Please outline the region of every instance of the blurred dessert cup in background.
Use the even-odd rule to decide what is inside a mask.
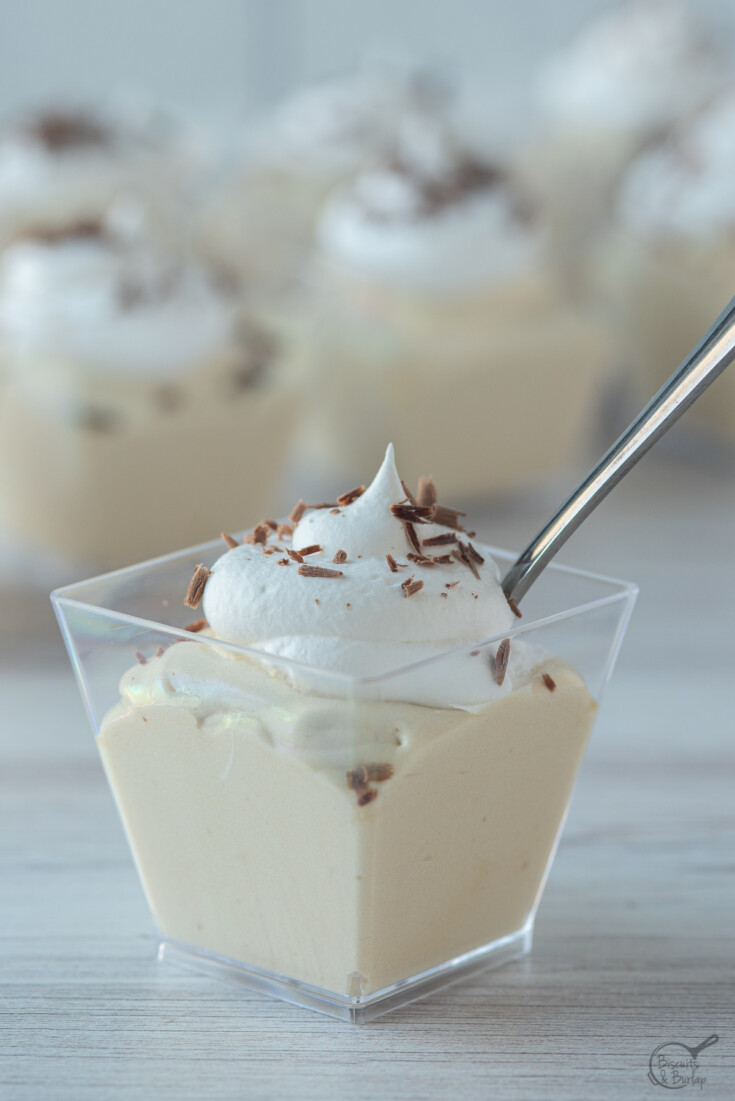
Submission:
[[[657,390],[705,332],[721,306],[726,305],[735,288],[735,86],[725,92],[657,147],[645,152],[634,162],[623,181],[617,206],[617,222],[601,254],[600,269],[604,292],[617,308],[619,333],[624,357],[631,367],[635,402]],[[691,409],[691,425],[698,423],[717,438],[735,443],[735,375],[726,372]]]
[[[0,131],[0,248],[31,233],[55,235],[96,224],[103,218],[113,202],[122,197],[132,197],[146,209],[149,220],[168,218],[172,200],[183,188],[182,168],[192,161],[193,149],[187,150],[183,134],[177,134],[162,116],[129,118],[84,107],[51,108],[21,116]]]
[[[521,170],[533,196],[542,204],[559,235],[558,247],[565,249],[572,266],[581,246],[589,245],[590,233],[609,218],[615,191],[629,162],[645,145],[667,133],[677,122],[706,103],[727,80],[727,66],[717,47],[693,18],[692,6],[679,0],[629,0],[608,10],[581,28],[576,37],[540,70],[535,87],[537,123],[521,157]]]
[[[605,382],[608,335],[597,317],[574,301],[550,254],[544,228],[508,171],[484,160],[460,139],[448,119],[419,112],[404,118],[391,150],[376,165],[330,197],[320,216],[309,313],[298,358],[305,394],[301,451],[318,469],[351,468],[354,475],[377,464],[385,438],[401,438],[405,475],[412,481],[435,464],[450,495],[477,496],[513,490],[563,466],[578,456]]]
[[[347,182],[389,143],[398,118],[417,105],[439,104],[450,92],[440,76],[407,64],[373,61],[350,74],[301,89],[249,129],[243,148],[232,160],[201,212],[198,239],[203,252],[234,272],[257,282],[269,293],[289,292],[311,250],[315,220],[323,200],[336,185]]]
[[[165,552],[184,542],[200,541],[246,514],[258,519],[277,482],[292,411],[291,399],[278,383],[278,344],[258,320],[243,313],[240,299],[209,270],[183,253],[168,253],[139,238],[119,236],[98,222],[62,235],[17,240],[0,255],[0,329],[6,376],[0,395],[0,527],[20,540],[74,562],[108,566]]]

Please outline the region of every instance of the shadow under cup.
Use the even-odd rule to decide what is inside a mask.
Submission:
[[[635,586],[552,564],[524,600],[523,617],[511,631],[369,679],[332,674],[184,629],[191,614],[181,600],[196,563],[210,565],[222,554],[219,540],[59,590],[51,595],[161,943],[158,955],[237,979],[253,988],[358,1024],[463,975],[519,957],[530,949],[535,913],[568,807],[575,776],[634,603]],[[414,704],[411,691],[460,674],[468,661],[487,666],[488,702],[465,709]],[[511,656],[505,688],[497,688],[498,646],[507,637]],[[502,571],[516,556],[492,551]]]

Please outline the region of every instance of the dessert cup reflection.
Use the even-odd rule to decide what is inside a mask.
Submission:
[[[288,1000],[353,1021],[366,1020],[470,969],[515,958],[529,949],[534,916],[580,761],[634,599],[634,588],[555,568],[524,616],[502,593],[497,555],[479,543],[458,512],[439,503],[433,482],[424,479],[414,495],[399,481],[390,449],[373,483],[313,507],[300,502],[287,522],[264,521],[242,539],[227,535],[224,555],[211,546],[56,593],[54,602],[90,706],[103,761],[157,927],[178,957],[234,976]],[[192,577],[179,620],[169,625],[136,618],[168,608],[188,569]],[[104,623],[123,616],[115,650],[90,646],[90,633],[104,637]]]

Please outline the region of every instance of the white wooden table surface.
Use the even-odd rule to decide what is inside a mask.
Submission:
[[[692,1047],[714,1032],[720,1040],[700,1056],[701,1087],[684,1087],[679,1097],[697,1093],[710,1101],[735,1098],[735,570],[735,479],[733,470],[699,469],[651,456],[588,523],[564,554],[565,561],[639,581],[642,594],[579,781],[568,823],[539,913],[533,957],[475,978],[359,1029],[249,993],[243,989],[156,964],[149,918],[69,669],[54,634],[3,642],[0,706],[0,1092],[1,1101],[84,1101],[95,1099],[459,1098],[632,1099],[670,1096],[647,1079],[649,1055],[659,1044],[677,1040]],[[548,503],[538,498],[514,512],[499,507],[481,528],[498,543],[519,546],[538,524]]]

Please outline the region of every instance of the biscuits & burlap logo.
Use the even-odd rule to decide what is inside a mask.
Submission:
[[[717,1042],[719,1038],[717,1034],[712,1034],[696,1046],[691,1047],[680,1042],[666,1042],[656,1047],[650,1056],[648,1077],[652,1084],[669,1089],[679,1089],[690,1086],[702,1090],[708,1079],[701,1071],[699,1059],[700,1053]]]

